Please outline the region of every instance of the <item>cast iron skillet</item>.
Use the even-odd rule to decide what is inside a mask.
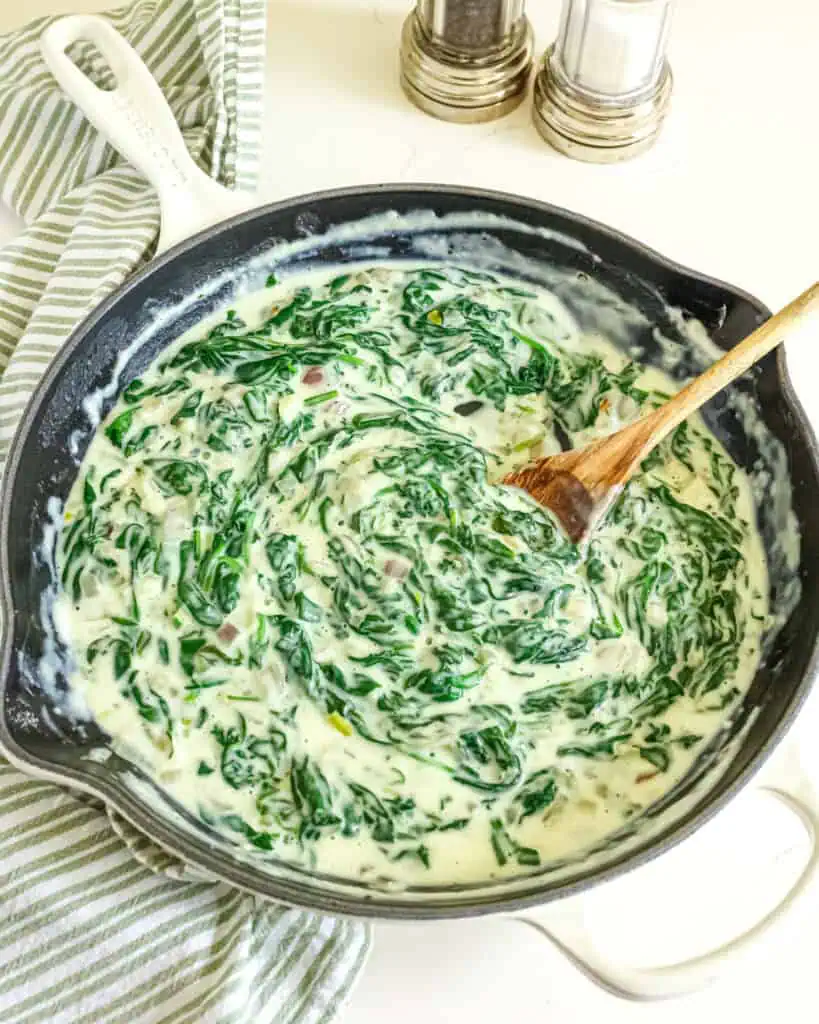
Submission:
[[[783,735],[807,693],[816,658],[819,605],[816,508],[819,489],[816,442],[789,385],[782,355],[771,355],[726,397],[714,399],[704,416],[740,465],[772,470],[776,456],[734,412],[733,398],[742,391],[781,446],[792,483],[792,506],[801,531],[801,597],[776,638],[732,727],[711,745],[684,780],[636,824],[586,856],[504,883],[389,892],[246,856],[172,803],[128,764],[105,748],[106,737],[93,725],[63,712],[64,675],[51,687],[38,662],[49,637],[48,566],[38,555],[49,511],[67,496],[93,432],[82,406],[85,397],[108,385],[101,412],[108,412],[118,393],[176,336],[231,298],[240,279],[259,287],[271,269],[280,274],[316,266],[435,256],[549,284],[588,330],[599,329],[646,361],[658,361],[658,333],[682,351],[678,376],[702,369],[685,320],[690,317],[703,323],[718,345],[729,348],[768,315],[754,298],[677,266],[608,229],[554,208],[506,195],[452,188],[381,186],[307,196],[241,214],[178,245],[133,278],[77,329],[48,370],[33,396],[10,449],[0,519],[0,600],[2,607],[0,686],[0,748],[21,769],[99,796],[165,848],[239,888],[306,908],[363,916],[422,918],[480,915],[550,902],[641,864],[694,831],[746,783]],[[45,58],[61,85],[103,134],[157,188],[162,216],[159,250],[249,205],[210,180],[191,160],[162,94],[137,55],[103,18],[75,15],[52,23],[41,38]],[[651,998],[679,993],[710,979],[730,954],[739,953],[819,876],[819,799],[790,773],[780,794],[814,833],[814,849],[803,873],[779,906],[743,935],[705,957],[653,971],[619,970],[603,960],[572,920],[574,900],[548,909],[548,934],[601,984],[622,994]],[[771,603],[781,609],[792,582],[777,538],[787,487],[765,493],[757,512],[771,572]],[[90,39],[116,71],[117,86],[108,92],[96,88],[65,53],[70,43]],[[364,231],[359,221],[380,216]]]
[[[115,754],[103,763],[85,756],[106,741],[94,723],[73,721],[43,686],[38,663],[45,641],[43,595],[51,577],[34,553],[41,542],[49,497],[66,498],[93,432],[81,405],[85,397],[109,383],[117,361],[137,334],[145,341],[127,360],[102,410],[106,414],[123,388],[180,333],[229,300],[237,279],[370,259],[399,260],[430,246],[463,263],[476,237],[489,252],[507,253],[494,268],[521,276],[521,266],[537,264],[554,272],[557,289],[585,327],[594,328],[595,312],[574,303],[575,289],[596,286],[610,301],[596,304],[606,316],[619,309],[640,313],[623,338],[649,361],[657,357],[654,327],[685,346],[684,317],[700,320],[718,345],[728,349],[766,317],[767,310],[749,295],[681,268],[615,232],[547,205],[502,194],[432,186],[377,186],[318,194],[265,206],[202,233],[155,260],[98,308],[74,333],[45,374],[21,422],[10,450],[0,520],[0,582],[3,613],[0,746],[23,769],[77,786],[104,799],[140,829],[192,863],[244,889],[296,905],[338,913],[423,918],[473,915],[550,901],[632,868],[687,836],[715,812],[749,779],[784,733],[808,690],[815,661],[819,628],[819,516],[819,478],[816,443],[789,384],[782,355],[768,357],[741,384],[786,452],[793,486],[793,505],[802,537],[801,599],[777,638],[730,733],[736,749],[725,772],[700,793],[695,785],[705,777],[715,752],[704,757],[674,792],[649,812],[654,834],[609,845],[598,856],[510,883],[378,893],[359,883],[322,878],[309,872],[238,857],[228,839],[205,828],[145,781],[136,789],[132,782],[139,772]],[[708,422],[738,462],[749,469],[763,454],[720,397],[704,412]],[[334,242],[327,229],[382,214],[394,215],[358,242]],[[769,557],[775,558],[774,524],[766,501],[760,504],[759,520]],[[276,240],[302,242],[275,265],[258,257]],[[429,226],[414,231],[399,219],[423,210]],[[498,217],[490,231],[469,220],[479,213],[481,223]],[[173,305],[193,296],[185,307]]]

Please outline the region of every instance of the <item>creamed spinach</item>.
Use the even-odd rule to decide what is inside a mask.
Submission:
[[[602,339],[580,337],[554,298],[485,274],[431,265],[419,268],[375,268],[278,284],[178,342],[126,390],[97,433],[67,504],[60,545],[61,626],[75,656],[74,684],[115,745],[210,826],[263,853],[376,884],[471,881],[536,869],[610,834],[676,783],[751,683],[767,618],[767,578],[747,480],[699,421],[686,422],[648,458],[584,551],[568,542],[550,515],[522,493],[492,482],[528,459],[608,433],[661,401],[672,385],[659,374],[628,362]]]

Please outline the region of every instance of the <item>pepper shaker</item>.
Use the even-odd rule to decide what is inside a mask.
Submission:
[[[558,150],[579,160],[605,163],[623,160],[642,152],[654,143],[668,109],[673,80],[665,54],[673,0],[565,0],[559,30],[555,44],[546,52],[535,82],[533,102],[534,121],[541,135]]]
[[[404,24],[401,48],[401,83],[408,97],[424,111],[444,120],[465,123],[489,121],[514,109],[524,98],[532,63],[532,30],[524,11],[524,0],[419,0]]]

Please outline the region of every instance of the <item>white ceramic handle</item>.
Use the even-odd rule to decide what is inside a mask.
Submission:
[[[201,230],[253,206],[253,197],[230,191],[217,183],[198,167],[189,154],[174,116],[159,86],[138,54],[106,19],[92,15],[73,15],[56,20],[41,35],[41,48],[45,61],[64,91],[112,146],[148,180],[158,193],[161,217],[161,228],[157,251],[161,251]],[[93,43],[107,62],[116,79],[117,87],[109,91],[98,88],[67,56],[66,49],[79,40]]]
[[[728,964],[747,954],[762,936],[767,934],[786,917],[787,913],[819,878],[819,798],[815,787],[802,768],[795,750],[791,749],[777,756],[777,765],[766,773],[766,781],[757,787],[778,799],[799,817],[810,836],[811,850],[808,861],[794,884],[782,900],[752,927],[726,944],[688,961],[652,968],[637,968],[614,964],[596,948],[583,921],[582,896],[572,898],[539,911],[531,916],[525,913],[513,915],[515,919],[534,927],[566,956],[590,979],[613,994],[635,1000],[658,1000],[682,995],[704,987],[716,979]]]

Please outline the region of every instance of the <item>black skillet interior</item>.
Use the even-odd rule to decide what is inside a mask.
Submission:
[[[789,723],[809,685],[819,626],[819,518],[815,515],[819,494],[815,441],[785,377],[783,362],[770,355],[740,386],[752,396],[771,432],[785,445],[793,488],[793,503],[802,538],[802,599],[773,646],[744,706],[757,712],[725,775],[684,817],[626,858],[613,857],[601,868],[578,867],[567,882],[540,875],[510,897],[500,892],[475,900],[466,889],[408,906],[397,896],[376,900],[377,907],[368,911],[365,894],[330,896],[308,876],[290,882],[233,859],[228,844],[194,823],[187,838],[145,808],[121,780],[133,769],[115,756],[102,765],[82,756],[103,739],[96,726],[67,718],[43,684],[37,665],[43,650],[42,595],[49,582],[47,569],[32,557],[42,538],[49,497],[66,498],[78,469],[66,439],[73,436],[81,457],[93,433],[82,407],[83,398],[109,382],[116,359],[138,332],[146,331],[146,340],[121,373],[120,390],[180,333],[231,299],[231,272],[214,291],[213,280],[226,269],[235,274],[276,241],[318,236],[316,244],[277,269],[348,262],[373,252],[350,244],[328,244],[319,237],[331,226],[391,212],[431,211],[440,216],[478,212],[527,224],[530,230],[494,223],[490,234],[513,252],[558,268],[575,281],[584,274],[645,315],[646,322],[626,339],[650,361],[657,356],[653,325],[671,339],[685,340],[669,306],[702,322],[717,345],[728,349],[763,320],[767,311],[751,297],[678,267],[624,237],[565,212],[544,205],[497,194],[438,188],[379,187],[324,194],[275,204],[200,235],[148,266],[82,324],[47,373],[25,416],[12,449],[5,486],[0,540],[5,603],[4,672],[0,741],[19,764],[78,783],[118,805],[137,825],[233,882],[294,903],[341,912],[440,916],[486,912],[515,904],[544,901],[640,862],[697,827],[749,776]],[[749,468],[761,453],[722,399],[715,400],[706,413],[709,423],[740,464]],[[412,232],[387,221],[377,228],[378,260],[405,258],[413,252]],[[773,553],[776,525],[762,502],[759,518],[768,552]],[[201,293],[182,313],[157,317],[157,309]],[[486,230],[476,225],[458,229],[458,239]],[[458,260],[459,243],[453,237],[447,258]],[[694,360],[681,373],[701,368]]]

